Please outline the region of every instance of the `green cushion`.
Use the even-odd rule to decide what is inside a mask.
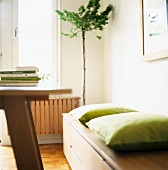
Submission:
[[[93,119],[87,123],[87,126],[102,139],[105,143],[107,145],[114,149],[119,150],[144,150],[159,149],[163,149],[168,148],[168,115],[149,113],[135,112],[130,113],[120,114],[105,116]]]
[[[131,112],[135,112],[135,110],[128,108],[115,105],[117,104],[109,103],[106,103],[102,104],[95,104],[82,106],[75,109],[69,112],[70,114],[71,115],[78,119],[83,125],[86,125],[84,124],[94,118],[107,115],[122,113]]]

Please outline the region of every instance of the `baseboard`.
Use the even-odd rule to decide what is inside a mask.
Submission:
[[[51,135],[39,135],[37,136],[38,140],[38,143],[41,144],[46,144],[59,143],[63,143],[63,139],[62,135],[56,134],[58,135],[53,134]]]
[[[63,139],[62,135],[56,134],[58,135],[52,134],[48,134],[50,135],[39,135],[37,136],[38,142],[38,144],[48,144],[59,143],[63,143]],[[2,140],[1,144],[2,146],[6,146],[11,145],[11,143],[10,136],[9,136],[4,139],[6,140]]]

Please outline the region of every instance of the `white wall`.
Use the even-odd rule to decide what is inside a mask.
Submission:
[[[0,70],[2,66],[1,54],[2,52],[2,1],[0,0]],[[2,113],[1,115],[2,111],[0,109],[0,139],[1,141],[2,133]]]
[[[140,0],[108,0],[103,3],[112,3],[114,6],[114,10],[108,27],[105,32],[104,54],[105,60],[105,65],[104,63],[105,71],[105,85],[104,83],[105,91],[105,102],[114,102],[133,107],[139,110],[149,111],[156,112],[163,112],[168,113],[168,107],[167,103],[168,99],[168,59],[165,59],[148,62],[142,62],[141,59],[142,48],[141,39],[141,30],[140,7]]]
[[[103,41],[97,39],[94,33],[87,33],[86,38],[86,63],[87,61],[86,72],[87,76],[86,81],[86,104],[95,103],[99,103],[103,102],[103,65],[104,67],[103,60]],[[71,38],[63,36],[61,36],[61,85],[65,87],[71,87],[73,90],[73,95],[82,97],[82,39],[80,35],[78,38]],[[66,10],[77,11],[79,6],[83,4],[87,4],[87,0],[78,1],[76,0],[66,1],[68,0],[61,0],[61,10],[68,9]],[[61,21],[61,25],[62,31],[68,33],[71,27],[72,26],[67,23],[62,23]],[[82,103],[82,98],[81,101]]]

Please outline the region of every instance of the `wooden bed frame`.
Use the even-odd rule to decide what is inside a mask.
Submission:
[[[168,150],[157,151],[139,152],[117,152],[113,150],[106,146],[102,140],[87,128],[84,126],[71,116],[67,114],[63,114],[63,135],[64,149],[64,153],[72,169],[73,170],[164,170],[168,169]]]

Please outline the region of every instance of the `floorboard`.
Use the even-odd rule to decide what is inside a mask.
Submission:
[[[40,145],[40,149],[43,165],[45,170],[71,170],[71,169],[64,155],[63,150],[63,145],[61,144],[48,144],[46,145]],[[0,170],[17,170],[15,161],[12,147],[10,146],[0,146]]]

